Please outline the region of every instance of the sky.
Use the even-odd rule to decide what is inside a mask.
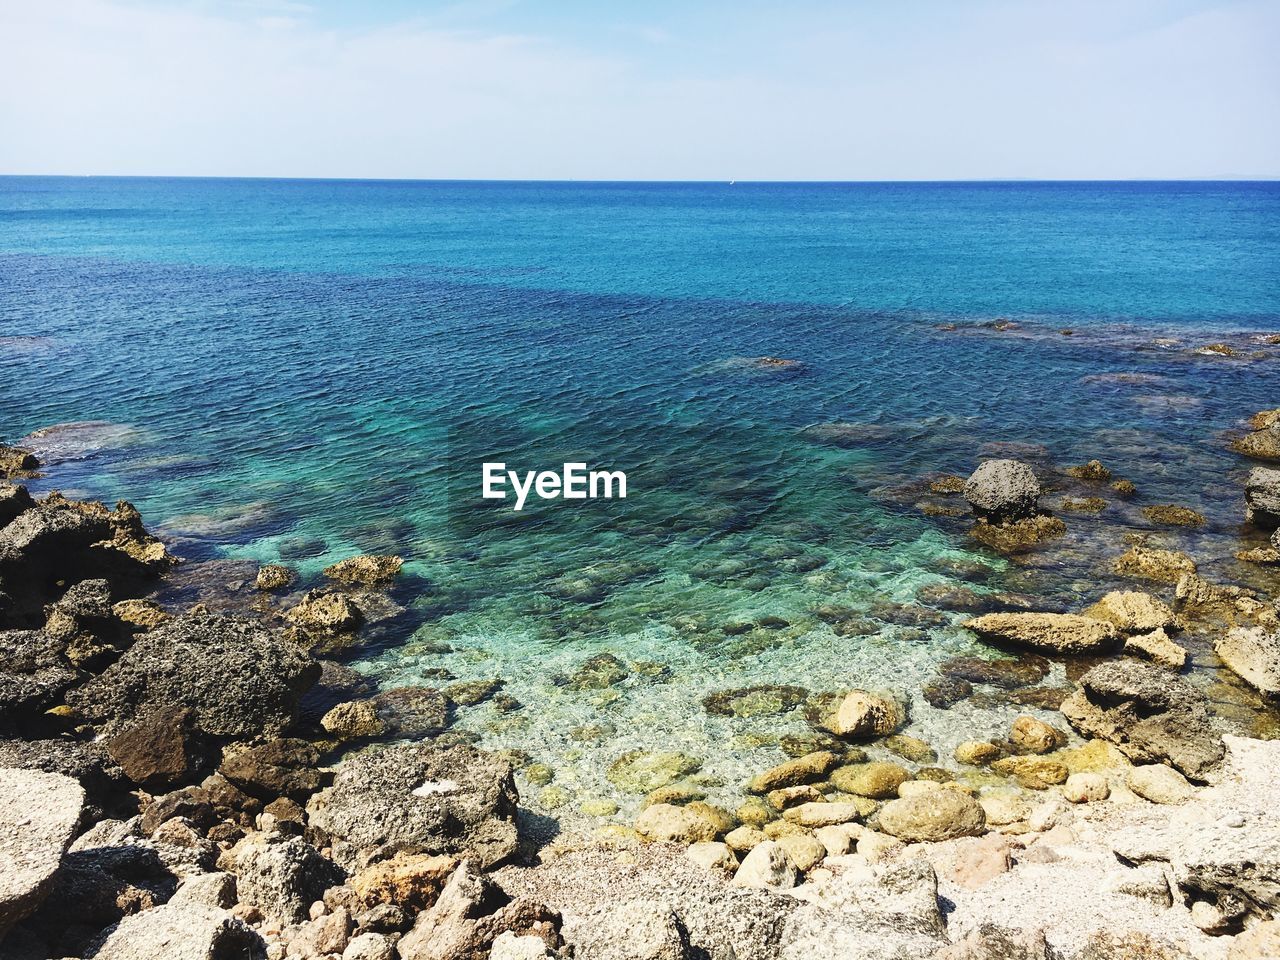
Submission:
[[[1280,174],[1280,7],[1278,0],[740,0],[540,0],[0,0],[0,174],[68,174],[486,179],[780,180],[1069,179],[1276,177]]]

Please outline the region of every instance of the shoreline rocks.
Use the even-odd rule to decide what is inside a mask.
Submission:
[[[1115,625],[1106,621],[1076,614],[1032,613],[997,613],[984,615],[964,622],[963,626],[974,633],[983,641],[1004,647],[1025,648],[1058,655],[1072,655],[1098,653],[1113,649],[1120,644],[1120,635]]]

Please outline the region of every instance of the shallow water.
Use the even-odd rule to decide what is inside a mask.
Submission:
[[[314,579],[325,564],[356,552],[397,552],[409,561],[395,596],[406,611],[374,628],[349,660],[387,686],[499,677],[524,708],[462,707],[457,725],[552,765],[572,801],[608,795],[631,807],[602,774],[628,748],[679,750],[699,758],[714,797],[729,799],[744,776],[781,758],[777,737],[807,728],[801,710],[746,718],[708,714],[703,696],[729,688],[780,682],[818,691],[868,685],[914,696],[911,731],[946,755],[957,740],[1000,733],[1022,708],[1002,702],[934,710],[917,695],[944,657],[978,650],[949,613],[914,603],[921,587],[966,583],[981,591],[1015,590],[1073,609],[1103,592],[1126,529],[1193,552],[1206,572],[1274,589],[1271,575],[1239,565],[1242,464],[1222,438],[1253,410],[1280,405],[1280,348],[1261,338],[1280,329],[1280,184],[623,185],[0,179],[0,437],[12,441],[48,425],[100,420],[34,440],[51,465],[42,486],[135,502],[189,560],[286,561]],[[1050,468],[1097,458],[1141,488],[1134,504],[1113,501],[1100,517],[1066,514],[1070,535],[1059,548],[1012,562],[978,551],[959,520],[924,516],[921,478],[940,471],[965,474],[1000,442]],[[520,514],[478,499],[481,462],[498,458],[525,470],[579,460],[628,472],[626,501],[532,503]],[[577,689],[570,678],[587,657],[612,651],[630,674],[608,689]],[[1201,509],[1211,521],[1202,531],[1153,528],[1138,507],[1167,501]],[[842,637],[814,611],[844,605],[871,624],[870,633]],[[801,361],[802,369],[760,369],[741,359],[770,355]],[[1203,355],[1196,348],[1225,339],[1245,356]],[[1194,647],[1203,684],[1217,680],[1211,655]]]

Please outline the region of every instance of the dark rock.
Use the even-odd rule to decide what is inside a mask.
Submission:
[[[1167,762],[1192,779],[1203,780],[1220,762],[1226,750],[1209,712],[1207,699],[1201,692],[1168,671],[1140,661],[1127,659],[1104,663],[1090,670],[1080,680],[1078,689],[1062,704],[1061,712],[1080,734],[1109,740],[1136,763]]]
[[[979,657],[956,657],[943,662],[939,669],[945,676],[963,680],[976,684],[987,684],[1010,689],[1037,684],[1048,674],[1050,667],[1049,661],[1038,655],[1026,654],[1014,659],[991,660]]]
[[[1258,526],[1269,528],[1280,527],[1280,470],[1260,467],[1256,467],[1250,472],[1245,486],[1246,520]]]
[[[439,690],[420,687],[400,687],[378,693],[370,699],[389,736],[407,739],[422,739],[436,736],[445,730],[452,721],[453,705]]]
[[[517,840],[515,817],[518,797],[509,763],[465,745],[442,747],[428,742],[367,751],[348,757],[339,768],[332,786],[315,795],[308,805],[310,825],[334,839],[335,854],[343,864],[360,866],[398,853],[468,854],[487,866],[502,861],[514,852]]]
[[[956,676],[945,676],[934,679],[925,685],[922,692],[927,702],[936,708],[946,709],[971,696],[974,691],[970,681]]]
[[[376,687],[370,678],[334,661],[321,659],[319,663],[321,670],[317,683],[302,696],[299,706],[299,715],[302,720],[311,723],[316,723],[337,704],[353,700],[363,699],[374,693]]]
[[[761,685],[715,692],[704,697],[703,705],[708,713],[723,716],[749,717],[781,714],[803,704],[810,693],[803,687],[784,685]]]
[[[192,615],[176,618],[140,636],[133,646],[101,675],[74,691],[68,699],[84,716],[110,733],[122,729],[129,721],[168,704],[182,704],[191,710],[193,730],[217,739],[246,739],[280,734],[294,721],[300,696],[316,681],[321,668],[305,652],[255,621],[212,615]]]
[[[80,674],[65,660],[63,644],[41,631],[0,631],[0,728],[10,726],[21,719],[34,717],[58,702],[65,691],[78,681]]]
[[[6,526],[22,513],[36,504],[24,486],[0,482],[0,528]]]
[[[317,767],[320,759],[319,751],[307,741],[296,739],[279,739],[238,752],[223,762],[219,771],[229,782],[247,794],[266,801],[281,797],[288,797],[302,803],[324,784],[325,776]]]
[[[192,730],[192,711],[182,707],[162,707],[131,724],[107,742],[107,751],[133,782],[149,790],[165,789],[193,777],[207,761],[203,740]]]
[[[0,444],[0,478],[20,477],[28,475],[39,468],[40,464],[39,460],[31,451],[21,448]]]
[[[1019,461],[1007,459],[997,459],[984,462],[973,472],[964,484],[963,494],[977,515],[992,522],[1000,523],[1028,518],[1036,514],[1041,487],[1031,467]]]
[[[569,688],[578,690],[603,689],[621,682],[630,675],[629,669],[619,658],[609,653],[601,653],[586,660],[570,677]]]
[[[443,695],[457,704],[465,706],[472,706],[477,705],[491,698],[501,690],[505,682],[497,678],[455,682],[442,690]]]
[[[151,835],[163,824],[171,820],[180,818],[199,827],[209,826],[215,821],[215,815],[213,803],[207,791],[198,786],[187,786],[150,800],[143,805],[140,828],[146,835]]]

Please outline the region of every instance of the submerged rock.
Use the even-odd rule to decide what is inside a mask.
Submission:
[[[1148,519],[1154,522],[1174,526],[1197,527],[1203,526],[1208,521],[1202,514],[1189,508],[1175,505],[1152,505],[1142,508],[1142,513]]]
[[[1123,652],[1149,660],[1162,667],[1177,671],[1184,667],[1189,655],[1185,648],[1171,640],[1163,628],[1148,633],[1129,636],[1125,640]]]
[[[1231,445],[1232,450],[1248,458],[1270,461],[1280,461],[1280,423],[1268,416],[1275,411],[1265,411],[1256,415],[1251,422],[1252,430],[1243,436],[1232,440]]]
[[[1140,661],[1124,659],[1099,665],[1082,676],[1077,690],[1063,703],[1061,711],[1071,725],[1084,736],[1101,738],[1112,742],[1135,763],[1168,762],[1190,778],[1203,779],[1220,763],[1225,751],[1222,737],[1215,729],[1204,694],[1170,673]]]
[[[992,523],[981,519],[970,529],[970,535],[983,544],[1001,553],[1016,554],[1030,550],[1047,541],[1062,537],[1066,532],[1066,526],[1062,519],[1045,514],[1003,523]]]
[[[845,695],[834,712],[823,718],[821,726],[838,736],[856,739],[866,739],[887,736],[899,728],[905,721],[905,709],[895,700],[863,690],[855,690]]]
[[[1094,483],[1103,483],[1112,480],[1112,472],[1099,461],[1095,459],[1083,465],[1073,466],[1066,469],[1066,474],[1076,479]]]
[[[269,564],[260,567],[255,578],[255,588],[264,591],[275,591],[285,589],[294,583],[297,578],[296,573],[285,565]]]
[[[1177,583],[1184,575],[1196,573],[1197,567],[1195,561],[1185,553],[1135,545],[1114,561],[1113,568],[1116,573],[1122,576],[1171,583]]]
[[[489,867],[513,854],[517,840],[515,821],[517,792],[509,763],[465,745],[448,746],[420,743],[367,751],[348,757],[338,768],[333,785],[312,797],[307,808],[311,826],[333,838],[335,857],[346,866],[361,866],[397,853],[467,854]]]
[[[1025,654],[1016,658],[994,660],[978,657],[955,657],[943,662],[940,666],[942,673],[949,677],[961,679],[973,684],[985,684],[1010,689],[1034,685],[1046,677],[1050,669],[1049,661],[1036,654]]]
[[[634,750],[624,754],[612,763],[606,773],[607,780],[625,792],[635,794],[646,794],[661,787],[665,787],[700,769],[703,763],[700,759],[675,751]]]
[[[835,752],[822,750],[813,752],[785,762],[756,775],[748,784],[748,788],[752,793],[763,794],[782,788],[814,783],[823,779],[841,760]]]
[[[1087,616],[1070,614],[1034,613],[1004,613],[986,615],[966,621],[963,625],[984,641],[1004,646],[1026,647],[1035,650],[1061,655],[1096,653],[1114,648],[1119,642],[1119,633],[1113,624]]]
[[[984,462],[970,475],[963,487],[963,496],[978,516],[998,523],[1029,518],[1035,514],[1042,489],[1031,467],[1019,461],[1008,459],[996,459]]]
[[[324,633],[347,633],[357,630],[364,622],[364,616],[359,606],[347,594],[320,590],[311,590],[285,615],[288,620],[306,630]]]
[[[704,697],[703,704],[708,713],[746,718],[773,715],[784,713],[800,705],[807,699],[809,692],[803,687],[788,685],[774,685],[770,684],[714,692]]]

